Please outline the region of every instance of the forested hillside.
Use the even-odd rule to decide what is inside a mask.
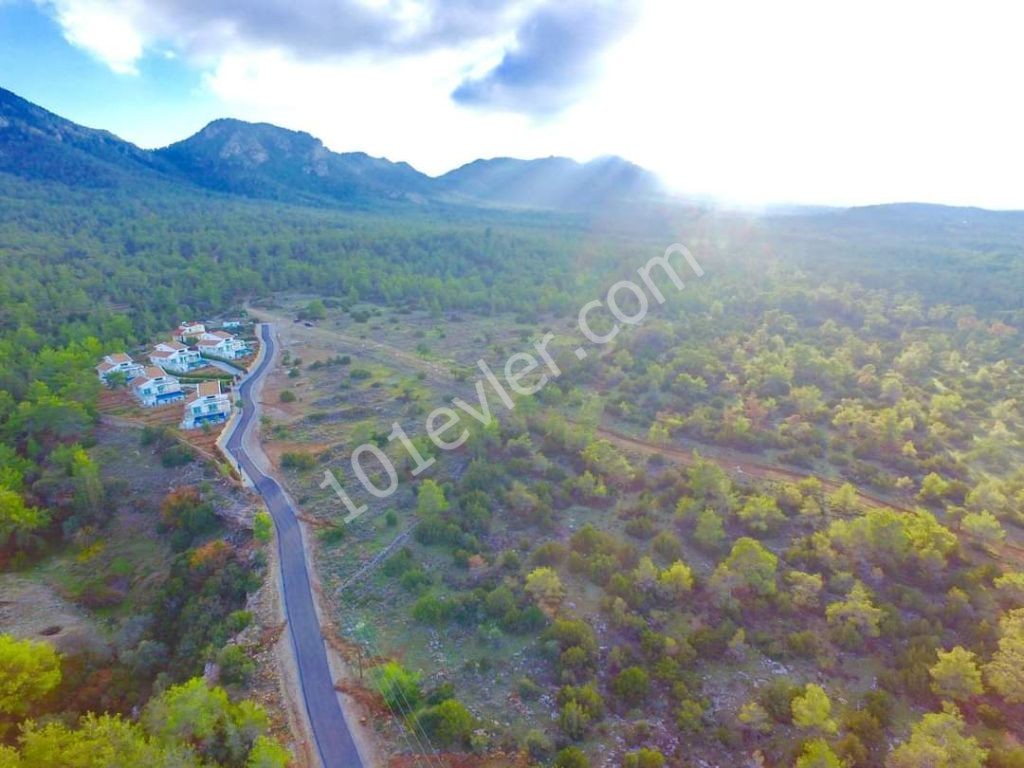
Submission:
[[[100,387],[93,370],[102,353],[140,348],[184,319],[238,311],[246,300],[272,307],[282,294],[317,296],[317,316],[362,326],[389,311],[395,333],[416,312],[438,340],[466,318],[493,322],[521,340],[574,324],[579,307],[677,240],[700,257],[707,275],[655,317],[584,362],[560,349],[563,377],[531,404],[475,438],[441,482],[421,481],[404,511],[414,517],[410,544],[389,559],[365,600],[412,639],[438,633],[479,651],[453,686],[419,687],[422,670],[384,665],[375,674],[410,686],[417,711],[398,712],[405,727],[429,729],[450,750],[511,754],[542,765],[584,766],[601,758],[630,766],[712,764],[996,768],[1024,765],[1020,745],[1024,624],[1021,333],[1024,328],[1024,216],[971,210],[897,206],[777,217],[669,208],[572,216],[434,205],[302,206],[228,195],[231,184],[187,185],[148,154],[140,158],[108,136],[86,132],[36,162],[5,163],[0,178],[0,565],[11,574],[26,573],[115,535],[118,490],[94,456]],[[196,680],[211,659],[229,670],[227,684],[251,674],[226,641],[246,626],[245,601],[261,585],[266,557],[248,534],[214,537],[210,489],[201,484],[156,502],[169,569],[133,623],[86,589],[73,594],[121,638],[113,659],[56,655],[44,641],[0,640],[0,765],[283,765],[286,759],[259,707]],[[380,389],[401,419],[430,409],[415,393],[427,376],[384,377],[357,365],[323,397],[354,397],[361,380]],[[500,725],[486,672],[525,658],[533,666],[508,694],[530,703],[519,725]],[[408,354],[442,363],[457,387],[471,363],[432,352],[421,328]],[[291,480],[302,487],[338,456],[322,449],[298,460]],[[324,545],[346,547],[378,535],[357,522]],[[775,670],[768,686],[735,682],[764,669]],[[166,434],[149,433],[146,448],[163,452]],[[495,344],[481,332],[479,355],[496,354]],[[96,751],[109,757],[96,763],[66,757]],[[359,427],[378,438],[385,423]],[[321,429],[313,412],[301,428]],[[480,704],[471,713],[454,695]]]

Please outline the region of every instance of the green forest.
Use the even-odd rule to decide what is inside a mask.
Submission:
[[[138,349],[186,318],[220,315],[291,292],[318,296],[315,311],[353,316],[368,304],[403,312],[509,318],[527,339],[574,322],[579,306],[677,240],[700,257],[706,276],[584,362],[558,349],[562,376],[494,428],[475,433],[450,475],[415,482],[412,539],[382,564],[378,584],[415,631],[459,638],[492,665],[512,638],[532,669],[509,683],[529,714],[507,728],[473,708],[472,675],[453,686],[391,658],[372,669],[375,688],[403,728],[455,753],[515,756],[506,765],[625,766],[765,765],[804,768],[1020,768],[1024,717],[1024,346],[1024,217],[923,207],[769,217],[666,210],[613,218],[437,208],[348,212],[165,189],[85,189],[0,175],[0,568],[22,574],[111,535],[120,487],[94,454],[101,387],[93,368],[104,353]],[[200,484],[156,499],[170,568],[142,605],[123,612],[97,588],[79,590],[74,599],[103,616],[118,639],[111,657],[57,654],[47,642],[0,635],[0,766],[285,766],[289,760],[262,705],[235,694],[253,671],[226,640],[247,625],[246,600],[266,578],[266,532],[244,540],[224,534],[212,510],[211,491]],[[143,433],[146,449],[176,457],[165,434]],[[221,687],[203,683],[204,665],[215,660],[223,670]],[[341,529],[332,545],[342,547],[359,532]],[[308,477],[321,467],[295,460]]]

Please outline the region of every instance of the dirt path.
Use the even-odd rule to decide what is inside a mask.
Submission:
[[[261,321],[275,324],[281,336],[286,338],[329,345],[329,348],[361,355],[372,361],[394,368],[396,361],[415,373],[425,373],[434,384],[451,384],[456,380],[444,363],[428,360],[406,350],[378,341],[362,338],[333,329],[316,326],[308,327],[300,323],[296,323],[287,315],[261,308],[254,308],[247,305],[247,312]]]
[[[601,425],[596,430],[597,434],[622,448],[649,455],[661,455],[686,466],[694,464],[693,449],[701,452],[702,458],[713,461],[734,478],[782,482],[795,482],[811,478],[817,479],[826,491],[835,491],[842,485],[842,481],[790,467],[763,461],[761,457],[711,445],[695,444],[691,449],[653,443]],[[464,396],[473,396],[471,386],[457,381],[448,368],[386,343],[361,339],[336,330],[293,323],[289,316],[262,309],[250,309],[250,313],[265,316],[292,328],[294,337],[312,339],[336,347],[340,344],[375,361],[394,366],[396,360],[414,371],[424,373],[433,384],[442,385]],[[862,504],[867,507],[890,508],[909,513],[913,511],[912,502],[867,492],[857,488],[857,494]],[[1005,540],[993,556],[1015,566],[1024,565],[1024,545]],[[957,535],[965,539],[972,538],[961,529]]]
[[[765,463],[754,459],[750,455],[732,451],[725,451],[715,446],[695,446],[702,459],[713,461],[733,476],[778,482],[796,482],[812,478],[818,480],[826,491],[835,491],[843,484],[839,481],[777,464]],[[604,438],[621,447],[650,455],[659,455],[671,458],[678,463],[688,466],[695,464],[694,451],[643,440],[606,427],[598,427],[596,431]],[[865,492],[858,489],[857,493],[862,503],[868,506],[892,508],[908,512],[912,510],[896,501]]]

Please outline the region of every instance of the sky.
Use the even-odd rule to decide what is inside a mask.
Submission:
[[[181,140],[219,116],[267,122],[315,134],[333,151],[359,151],[404,161],[433,176],[480,157],[565,155],[581,160],[617,154],[656,172],[675,190],[741,204],[792,203],[847,205],[911,201],[1024,209],[1024,107],[1019,80],[1024,68],[1024,47],[1018,41],[1024,9],[1010,0],[809,2],[794,0],[217,0],[0,0],[0,85],[62,116],[151,148]]]

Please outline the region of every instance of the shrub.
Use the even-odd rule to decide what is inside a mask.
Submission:
[[[778,722],[786,724],[792,722],[792,701],[803,692],[801,687],[786,679],[776,679],[764,686],[761,690],[759,698],[762,705],[772,718]]]
[[[228,630],[234,634],[236,634],[242,631],[251,624],[253,616],[251,612],[247,610],[236,610],[227,616],[225,624]]]
[[[521,677],[516,684],[516,688],[519,695],[523,700],[532,701],[539,699],[544,689],[529,677]]]
[[[188,447],[184,445],[178,444],[169,447],[164,450],[161,455],[161,463],[164,468],[173,468],[183,466],[190,463],[194,460],[195,456],[194,452]]]
[[[647,694],[649,687],[649,676],[642,668],[634,666],[623,670],[613,679],[611,687],[614,694],[627,703],[634,705],[639,703]]]
[[[414,567],[402,574],[399,581],[403,588],[413,593],[417,593],[428,587],[432,584],[432,578],[424,571],[418,567]]]
[[[573,747],[567,747],[559,752],[554,761],[553,768],[589,768],[590,764],[585,754],[579,748]]]
[[[330,545],[339,543],[345,539],[347,535],[347,527],[342,523],[337,523],[323,529],[318,532],[318,538],[324,543]]]
[[[417,716],[417,723],[424,732],[433,740],[445,746],[460,745],[468,745],[470,737],[475,726],[475,720],[465,706],[455,699],[451,697],[437,705],[424,710]]]
[[[539,762],[547,758],[553,748],[550,739],[541,731],[536,729],[532,729],[525,734],[522,741],[522,747],[533,761]]]
[[[281,466],[284,468],[306,471],[313,469],[317,463],[317,458],[314,454],[298,452],[285,452],[281,458]]]
[[[392,711],[410,714],[414,711],[421,698],[420,675],[405,669],[400,663],[391,661],[371,669],[371,678],[377,690],[383,697],[385,702]]]
[[[280,402],[285,403],[290,403],[295,402],[297,398],[294,392],[286,389],[280,393],[279,398]]]
[[[404,548],[386,560],[382,568],[384,574],[390,577],[399,577],[415,566],[415,560],[411,551],[408,548]]]
[[[267,543],[272,539],[273,526],[272,519],[268,512],[261,510],[256,513],[253,520],[253,534],[255,539],[262,543]]]
[[[173,531],[172,546],[177,552],[186,549],[196,537],[211,531],[217,526],[217,518],[211,503],[203,500],[197,487],[183,487],[170,492],[162,501],[160,510],[162,527]]]
[[[437,626],[444,624],[451,618],[452,607],[450,602],[440,600],[433,595],[428,594],[419,598],[413,606],[412,613],[415,620],[422,623]]]
[[[627,754],[623,760],[623,768],[662,768],[665,764],[665,757],[660,751],[646,748],[641,748],[640,750]]]
[[[221,669],[221,678],[225,683],[243,685],[250,680],[255,670],[255,665],[253,661],[246,653],[242,647],[237,645],[228,645],[221,649],[216,660]]]
[[[144,426],[141,433],[140,440],[141,445],[145,447],[153,445],[160,447],[173,444],[174,440],[172,433],[166,426]]]

